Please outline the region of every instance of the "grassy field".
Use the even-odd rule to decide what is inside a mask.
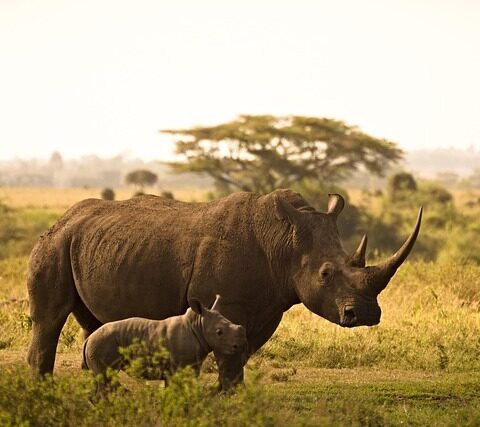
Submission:
[[[342,329],[297,306],[287,312],[275,335],[249,362],[246,369],[246,386],[230,396],[218,396],[214,390],[216,375],[214,362],[208,358],[199,381],[185,371],[168,390],[158,383],[133,380],[121,374],[121,381],[129,388],[129,393],[121,392],[93,406],[89,399],[95,384],[88,374],[80,370],[81,338],[79,326],[71,317],[61,334],[57,357],[55,382],[34,382],[26,369],[25,356],[31,328],[25,284],[26,257],[7,256],[0,260],[0,425],[277,425],[376,426],[391,425],[480,426],[480,265],[469,261],[458,262],[444,258],[435,262],[406,262],[379,298],[383,313],[380,325],[369,328]],[[94,196],[81,190],[61,190],[43,191],[44,195],[36,191],[25,189],[18,193],[6,191],[0,197],[6,205],[43,213],[39,224],[47,226],[66,205],[65,200]]]
[[[37,208],[46,209],[58,212],[62,212],[75,203],[81,200],[89,198],[100,198],[102,189],[98,188],[71,188],[67,189],[59,188],[23,187],[0,187],[0,200],[12,208]],[[206,200],[208,190],[193,188],[182,188],[172,190],[174,197],[179,200],[196,201],[202,201]],[[122,200],[130,198],[135,193],[134,189],[123,187],[115,190],[115,195],[117,200]],[[159,194],[158,191],[152,191],[148,188],[144,191],[150,194]]]

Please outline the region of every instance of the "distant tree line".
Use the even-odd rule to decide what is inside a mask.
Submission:
[[[37,159],[24,160],[20,159],[0,162],[0,186],[18,186],[76,188],[84,187],[99,188],[118,188],[126,185],[125,178],[130,171],[146,169],[157,175],[158,181],[163,188],[172,188],[191,187],[193,181],[196,187],[204,188],[212,186],[212,180],[188,174],[179,175],[171,173],[170,167],[157,161],[146,162],[139,159],[132,159],[121,156],[117,156],[110,158],[101,158],[97,156],[87,156],[77,159],[62,159],[61,153],[53,153],[50,159],[45,160]]]

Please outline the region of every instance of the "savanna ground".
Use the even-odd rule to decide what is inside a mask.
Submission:
[[[413,260],[404,264],[379,299],[383,314],[379,326],[342,329],[297,306],[286,313],[275,335],[248,363],[246,369],[246,385],[230,396],[220,396],[215,393],[216,374],[214,361],[208,358],[199,379],[194,379],[188,371],[180,374],[168,389],[157,383],[136,380],[120,375],[130,392],[121,391],[94,405],[90,401],[95,381],[80,368],[82,342],[79,327],[73,318],[69,319],[61,334],[57,357],[55,379],[42,382],[33,381],[26,367],[25,358],[31,328],[25,282],[28,249],[40,234],[69,206],[82,198],[98,196],[99,190],[0,189],[0,341],[0,425],[143,425],[317,425],[334,426],[433,425],[437,426],[480,425],[480,265],[468,259],[443,256],[434,261]],[[202,200],[206,194],[183,192],[174,196],[184,200]],[[467,195],[455,194],[456,203],[460,205]],[[117,192],[117,198],[130,197],[130,191]],[[354,194],[350,200],[360,199],[362,195]],[[453,237],[445,230],[445,240]]]

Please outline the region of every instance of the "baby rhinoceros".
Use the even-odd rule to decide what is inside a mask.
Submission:
[[[190,307],[185,314],[171,317],[163,320],[153,320],[135,317],[107,323],[94,332],[86,339],[83,349],[83,367],[103,376],[103,381],[99,384],[97,393],[102,394],[108,387],[107,369],[121,370],[126,367],[126,360],[119,351],[120,347],[128,347],[138,341],[143,342],[150,353],[156,353],[162,346],[168,350],[169,356],[163,368],[156,374],[155,378],[148,375],[148,379],[160,379],[168,380],[168,375],[190,364],[198,375],[202,363],[210,351],[228,355],[246,351],[247,341],[246,332],[244,327],[231,322],[215,309],[221,297],[217,295],[215,301],[210,309],[203,306],[198,299],[192,298],[190,302]]]

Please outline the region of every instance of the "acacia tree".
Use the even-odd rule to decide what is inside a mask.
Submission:
[[[148,170],[141,169],[139,170],[135,170],[128,173],[125,178],[126,183],[134,185],[138,187],[139,191],[143,193],[144,187],[147,186],[152,185],[156,183],[158,178],[156,174]]]
[[[281,187],[290,187],[299,182],[307,179],[327,184],[339,181],[358,169],[363,168],[379,176],[390,163],[398,161],[402,156],[402,152],[394,143],[367,135],[354,126],[348,126],[342,121],[325,118],[294,116],[279,117],[268,115],[242,115],[233,121],[215,126],[195,127],[187,129],[167,130],[160,131],[179,137],[176,143],[176,152],[181,156],[181,160],[170,164],[176,172],[195,172],[209,175],[214,179],[218,188],[226,191],[239,190],[267,193]]]

